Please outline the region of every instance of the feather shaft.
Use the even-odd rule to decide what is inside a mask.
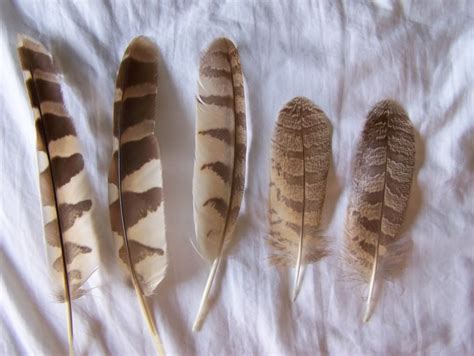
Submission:
[[[66,313],[67,327],[67,331],[69,350],[69,354],[70,356],[74,356],[74,346],[73,348],[74,342],[72,316],[72,307],[69,293],[66,293],[65,298]]]
[[[219,257],[215,259],[213,263],[206,283],[201,300],[196,318],[192,328],[193,331],[199,331],[202,325],[204,317],[204,311],[207,304],[208,297],[221,261],[221,254]]]
[[[382,206],[379,217],[379,221],[378,234],[376,240],[374,254],[373,258],[374,258],[372,269],[369,282],[368,294],[366,302],[366,308],[365,313],[363,319],[364,322],[368,322],[371,313],[374,289],[379,259],[380,238],[382,231],[382,219],[384,215],[385,197],[387,187],[386,186],[386,182],[387,180],[385,175],[384,177]],[[384,171],[388,170],[387,169],[387,161],[386,159]]]
[[[293,303],[296,299],[301,279],[300,277],[301,267],[301,263],[303,251],[304,227],[306,204],[306,174],[303,175],[302,196],[302,210],[301,217],[300,236],[298,246],[298,251],[296,265],[296,271],[293,291],[292,298]],[[302,153],[302,157],[304,163],[305,161],[304,136],[302,133],[300,135],[303,148]]]
[[[300,240],[298,248],[298,253],[296,265],[296,271],[294,280],[294,284],[292,296],[293,303],[296,299],[299,289],[301,281],[301,261],[303,249],[303,234],[301,234]]]
[[[374,261],[371,273],[371,277],[370,277],[368,294],[366,304],[366,309],[363,320],[364,322],[368,322],[371,312],[372,308],[373,294],[378,264],[379,258],[379,253],[380,239],[378,238],[376,243],[374,257]]]
[[[158,355],[163,356],[165,355],[164,347],[154,321],[154,319],[144,295],[138,283],[135,278],[132,278],[134,287],[142,314],[146,322],[148,328],[152,336],[152,339]]]

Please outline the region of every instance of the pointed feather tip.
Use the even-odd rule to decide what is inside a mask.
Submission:
[[[50,56],[49,52],[43,44],[29,36],[18,32],[17,37],[17,48],[28,48],[33,50]]]
[[[27,43],[32,42],[32,43],[37,42],[27,35],[22,33],[17,33],[16,39],[17,41],[17,47],[19,48],[25,46]]]
[[[28,36],[24,34],[20,33],[19,32],[16,36],[16,42],[17,48],[20,48],[24,46],[24,42],[28,39]]]

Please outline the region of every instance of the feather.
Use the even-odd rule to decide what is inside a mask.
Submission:
[[[296,97],[285,105],[279,114],[272,140],[272,164],[270,184],[269,210],[270,228],[268,243],[271,249],[270,262],[277,266],[285,267],[296,266],[296,271],[293,295],[295,301],[300,281],[300,266],[317,262],[328,254],[326,239],[319,234],[319,227],[326,189],[326,181],[330,162],[331,150],[331,130],[329,122],[325,114],[307,98]]]
[[[211,287],[225,251],[232,239],[243,196],[245,181],[246,141],[246,127],[243,77],[238,52],[234,44],[226,38],[219,38],[213,42],[201,58],[198,87],[196,133],[196,147],[193,182],[194,218],[198,251],[200,255],[213,264],[206,284],[193,330],[198,330],[202,321],[203,310]]]
[[[35,120],[37,155],[46,251],[51,274],[54,296],[66,304],[70,353],[73,354],[73,333],[71,300],[79,297],[85,293],[82,286],[98,266],[98,257],[96,245],[97,237],[92,218],[94,213],[92,194],[84,167],[84,160],[80,150],[80,146],[73,123],[64,105],[61,87],[61,78],[51,55],[43,45],[21,34],[18,39],[18,52],[26,86]]]
[[[409,245],[408,240],[401,240],[399,234],[409,197],[415,162],[415,152],[414,129],[404,109],[394,101],[386,100],[378,103],[368,115],[356,155],[352,191],[349,201],[345,226],[345,246],[344,257],[347,264],[356,276],[369,284],[369,288],[364,321],[368,321],[371,313],[375,280],[377,275],[385,277],[394,277],[402,271]]]
[[[113,119],[113,155],[109,173],[109,209],[112,230],[118,246],[118,258],[131,280],[144,316],[159,354],[165,353],[151,313],[144,297],[151,295],[166,274],[167,264],[164,212],[164,202],[162,188],[162,171],[158,143],[154,133],[154,129],[157,112],[157,91],[158,49],[148,38],[141,36],[132,40],[125,52],[117,75]]]

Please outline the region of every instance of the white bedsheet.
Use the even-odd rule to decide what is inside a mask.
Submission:
[[[115,0],[40,1],[0,0],[0,202],[1,299],[0,306],[0,354],[66,354],[67,348],[64,306],[53,301],[47,283],[35,155],[35,131],[15,51],[16,33],[24,33],[38,39],[51,49],[64,75],[65,98],[84,149],[87,168],[97,194],[102,266],[94,278],[102,285],[73,304],[77,355],[151,355],[155,353],[132,290],[127,288],[117,265],[108,220],[106,177],[112,148],[112,107],[115,77],[122,54],[131,38],[142,33],[153,38],[161,49],[159,115],[156,131],[162,152],[170,265],[168,275],[151,301],[161,337],[170,355],[472,355],[474,351],[474,138],[474,1],[211,1],[207,2]],[[382,297],[369,324],[362,325],[363,290],[338,274],[338,254],[306,269],[297,303],[290,304],[293,271],[273,269],[266,262],[266,198],[268,190],[270,139],[278,111],[286,101],[299,94],[309,97],[326,112],[333,126],[333,156],[322,223],[336,248],[343,240],[344,215],[351,183],[351,163],[367,111],[378,101],[389,96],[402,102],[417,130],[416,174],[403,233],[412,238],[415,247],[405,275],[395,282],[385,284]],[[189,240],[193,233],[191,185],[194,149],[194,108],[199,56],[213,38],[228,35],[239,48],[247,86],[249,138],[248,182],[237,232],[239,239],[219,275],[210,310],[200,333],[190,332],[210,266],[194,252]]]

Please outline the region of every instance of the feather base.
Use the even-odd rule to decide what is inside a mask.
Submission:
[[[219,257],[215,259],[212,265],[201,300],[198,312],[194,323],[192,328],[193,332],[199,331],[201,329],[202,323],[204,319],[204,311],[207,304],[208,297],[213,283],[215,279],[216,274],[221,261],[221,254]]]

